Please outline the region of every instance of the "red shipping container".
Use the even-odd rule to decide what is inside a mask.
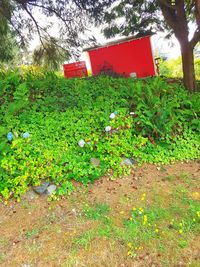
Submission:
[[[156,76],[156,67],[154,61],[152,49],[151,44],[150,36],[146,36],[139,38],[129,37],[124,39],[109,43],[106,45],[87,49],[83,50],[88,52],[93,76],[102,73],[102,72],[107,73],[111,72],[117,73],[126,77],[130,77],[130,76],[139,78],[151,76]]]
[[[82,77],[88,76],[86,65],[84,61],[79,61],[81,62],[77,62],[66,64],[63,65],[64,71],[64,76],[65,78]]]

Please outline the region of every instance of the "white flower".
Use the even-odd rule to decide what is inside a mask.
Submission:
[[[116,114],[115,113],[111,113],[109,117],[110,119],[114,119],[116,116]]]
[[[135,112],[130,112],[130,115],[135,115]]]
[[[110,132],[112,128],[110,127],[112,126],[106,126],[105,129],[106,132]]]
[[[78,143],[78,144],[80,147],[84,147],[85,146],[85,142],[82,138]]]

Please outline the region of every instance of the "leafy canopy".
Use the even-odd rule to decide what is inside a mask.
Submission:
[[[57,1],[47,0],[0,0],[0,20],[4,21],[3,25],[10,28],[17,34],[19,43],[23,46],[27,45],[28,41],[33,39],[34,34],[38,34],[41,44],[44,46],[45,41],[49,42],[55,40],[54,44],[56,45],[56,38],[62,41],[63,49],[64,47],[67,51],[71,50],[74,55],[78,55],[77,47],[81,47],[85,44],[94,42],[95,38],[89,33],[90,26],[87,14],[87,12],[92,10],[97,17],[101,14],[102,7],[110,3],[108,0],[104,1],[78,0]],[[52,28],[57,20],[59,21],[59,31],[52,33]],[[88,31],[87,37],[82,34],[86,31]]]
[[[103,19],[106,23],[106,26],[104,28],[104,32],[107,37],[112,37],[118,34],[126,35],[133,34],[152,34],[158,31],[168,31],[168,38],[173,32],[179,40],[180,35],[183,30],[183,26],[186,26],[187,34],[189,36],[189,22],[191,22],[196,26],[196,30],[193,38],[194,46],[200,39],[200,5],[198,1],[193,0],[189,0],[185,1],[181,0],[177,1],[173,0],[133,0],[135,1],[127,0],[120,1],[112,1],[116,3],[110,10],[105,11]],[[181,19],[180,21],[178,6],[181,2],[184,9],[182,16],[183,21],[185,19],[186,25],[183,25]]]
[[[54,38],[50,38],[50,40],[48,41],[46,41],[37,48],[34,50],[33,57],[33,63],[44,67],[45,68],[51,70],[59,70],[60,66],[65,60],[69,58],[69,53],[64,49],[60,46]]]

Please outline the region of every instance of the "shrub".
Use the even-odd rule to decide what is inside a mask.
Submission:
[[[178,59],[169,59],[165,61],[161,61],[160,64],[160,74],[167,77],[181,78],[183,77],[182,66],[182,61],[181,57],[176,58]],[[200,80],[200,58],[195,58],[194,61],[195,67],[195,71],[196,79],[199,80]]]
[[[1,111],[0,120],[1,124],[0,131],[0,194],[5,198],[18,197],[25,192],[30,185],[38,185],[43,180],[48,180],[58,185],[58,194],[67,193],[73,188],[70,181],[73,179],[86,184],[107,173],[113,176],[129,173],[130,168],[122,163],[123,158],[131,158],[141,163],[146,162],[165,164],[177,160],[195,159],[199,157],[199,136],[200,126],[199,119],[200,97],[198,93],[191,95],[179,84],[168,84],[160,78],[154,78],[143,80],[137,80],[121,78],[114,78],[101,76],[96,78],[80,79],[65,79],[52,73],[39,72],[34,73],[4,72],[0,74],[0,90]],[[100,166],[91,164],[91,158],[96,158],[100,160]],[[9,142],[6,137],[8,132],[12,132],[14,138]]]

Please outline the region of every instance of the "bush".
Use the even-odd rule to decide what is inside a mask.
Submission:
[[[182,66],[182,61],[181,57],[176,58],[178,59],[170,59],[165,61],[161,61],[160,64],[160,75],[162,75],[168,77],[177,78],[181,78],[183,77]],[[199,80],[200,80],[200,58],[196,58],[194,61],[195,65],[195,71],[196,79]]]
[[[40,184],[41,180],[48,180],[58,185],[59,194],[67,193],[73,188],[70,181],[73,179],[86,184],[107,173],[113,176],[122,175],[129,172],[130,168],[121,163],[123,158],[131,158],[141,163],[146,162],[163,164],[179,160],[195,159],[199,157],[199,137],[200,125],[199,121],[200,93],[191,95],[181,86],[177,84],[168,84],[158,77],[144,80],[137,80],[121,78],[103,77],[83,79],[65,79],[57,76],[53,73],[47,73],[40,70],[33,72],[0,72],[0,95],[1,107],[0,124],[0,194],[7,199],[12,196],[19,197],[27,190],[28,186]],[[91,158],[96,158],[100,160],[100,166],[91,165]],[[12,141],[7,140],[6,136],[9,131],[13,136]]]

